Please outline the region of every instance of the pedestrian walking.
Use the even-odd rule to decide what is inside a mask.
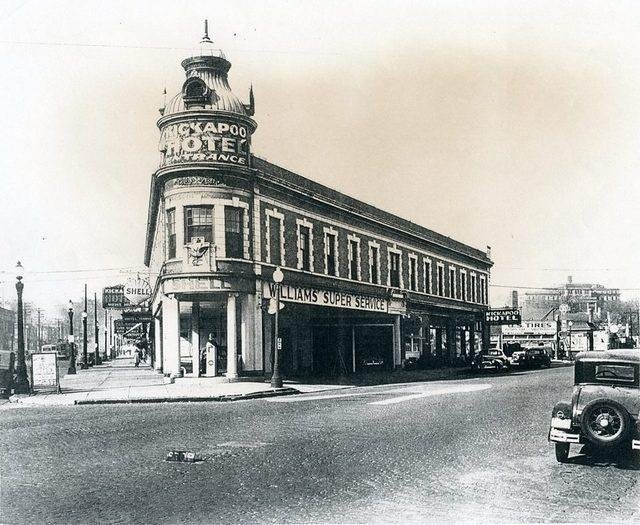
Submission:
[[[140,355],[141,355],[139,350],[136,350],[134,353],[134,366],[137,367],[139,366],[140,362]]]

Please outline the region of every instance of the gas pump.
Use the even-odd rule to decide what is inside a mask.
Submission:
[[[205,350],[205,370],[204,375],[207,377],[215,377],[217,374],[217,347],[215,343],[210,339],[209,340],[206,345]]]

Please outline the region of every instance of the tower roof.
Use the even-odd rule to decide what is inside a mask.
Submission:
[[[226,58],[222,50],[217,49],[209,36],[208,27],[208,21],[205,19],[205,31],[198,47],[194,49],[190,57],[183,60],[181,64],[186,73],[186,79],[180,92],[171,98],[161,112],[165,116],[186,111],[206,109],[236,113],[250,117],[253,113],[251,105],[244,105],[232,91],[228,82],[228,72],[232,65]]]

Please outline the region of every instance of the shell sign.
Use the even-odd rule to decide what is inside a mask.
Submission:
[[[141,303],[150,297],[152,292],[150,284],[148,280],[137,276],[138,277],[128,279],[125,284],[124,289],[124,295],[131,303],[136,305]]]
[[[209,162],[242,167],[248,167],[249,161],[249,146],[250,136],[253,131],[247,124],[228,119],[219,119],[213,120],[193,120],[169,124],[162,127],[159,148],[162,154],[161,166],[193,162]]]

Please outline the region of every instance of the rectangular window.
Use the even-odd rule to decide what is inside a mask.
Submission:
[[[359,244],[356,240],[350,239],[348,242],[349,271],[349,278],[353,280],[359,280],[359,264],[360,260],[359,253]]]
[[[389,276],[390,286],[400,288],[400,254],[396,252],[390,252],[389,271]]]
[[[449,297],[454,298],[456,298],[456,270],[450,267],[449,272]]]
[[[471,302],[476,302],[477,295],[476,284],[476,276],[477,275],[473,274],[470,276],[471,294]]]
[[[237,207],[225,206],[225,239],[226,257],[231,258],[243,258],[243,209]]]
[[[417,291],[417,257],[409,257],[409,284],[410,290]]]
[[[444,267],[438,263],[437,268],[437,294],[441,296],[444,296]]]
[[[369,245],[369,268],[370,282],[374,284],[379,284],[379,248],[373,245]]]
[[[432,269],[430,260],[424,260],[424,289],[425,293],[432,294],[431,277],[431,273]]]
[[[299,243],[301,262],[301,269],[308,271],[311,269],[310,264],[311,251],[310,240],[310,232],[309,228],[304,226],[299,226]]]
[[[482,304],[486,304],[487,302],[487,297],[486,280],[485,276],[480,276],[480,303]]]
[[[609,382],[615,381],[616,382],[621,382],[635,383],[635,366],[629,365],[595,364],[595,379],[597,380]]]
[[[278,217],[269,216],[269,256],[271,264],[282,265],[282,248],[281,244],[282,236],[282,222]]]
[[[336,244],[337,238],[335,234],[326,232],[325,235],[325,258],[326,256],[325,265],[327,275],[335,276],[337,275],[336,268]]]
[[[185,244],[189,244],[194,238],[198,237],[202,238],[205,242],[213,242],[213,208],[210,206],[193,206],[184,208],[185,220]]]
[[[460,285],[461,293],[461,297],[462,301],[467,301],[467,279],[466,272],[461,272],[461,281]]]
[[[167,210],[166,216],[167,218],[167,243],[168,251],[167,255],[168,259],[172,259],[176,257],[176,241],[175,218],[175,208]]]

